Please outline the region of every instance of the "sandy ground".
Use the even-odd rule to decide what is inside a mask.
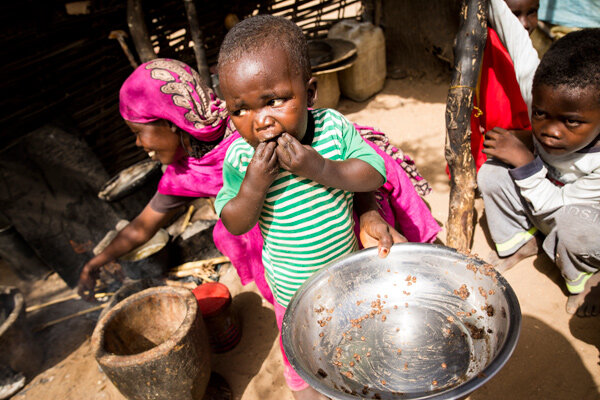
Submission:
[[[600,373],[599,359],[600,339],[600,318],[583,319],[567,315],[564,310],[566,294],[558,271],[544,255],[524,260],[504,275],[518,295],[523,317],[521,335],[516,350],[504,368],[484,386],[470,395],[468,399],[599,399]],[[342,100],[338,108],[353,121],[378,128],[388,134],[392,142],[414,158],[420,171],[431,183],[434,190],[426,199],[436,219],[443,225],[447,219],[449,188],[444,159],[446,83],[405,80],[388,80],[383,91],[368,101],[360,103]],[[236,400],[282,400],[293,399],[283,380],[277,328],[271,306],[261,298],[253,284],[242,287],[234,270],[229,268],[222,278],[234,296],[234,305],[243,320],[243,338],[239,345],[230,352],[212,357],[213,370],[222,374],[230,384]],[[125,399],[98,368],[91,351],[90,339],[98,313],[91,313],[39,331],[35,334],[45,356],[38,373],[14,399],[22,400],[45,399]],[[30,283],[19,281],[4,265],[1,269],[0,284],[15,284],[23,290],[30,305],[74,293],[54,274],[44,281]],[[90,307],[82,301],[70,301],[29,314],[28,319],[34,328],[49,320]],[[472,252],[484,258],[491,250],[482,221],[483,204],[479,198],[476,202],[477,221]],[[445,243],[446,233],[444,229],[438,237]]]

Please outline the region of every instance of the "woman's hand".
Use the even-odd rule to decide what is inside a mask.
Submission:
[[[122,282],[125,278],[121,265],[115,262],[111,262],[105,265],[93,265],[94,258],[85,264],[80,274],[77,290],[80,297],[89,302],[96,302],[95,295],[95,291],[96,281],[99,277],[101,272],[105,271],[111,275],[116,279]]]
[[[406,238],[387,223],[376,210],[371,210],[364,213],[360,216],[360,239],[364,248],[374,247],[378,246],[378,254],[380,258],[385,258],[389,253],[391,246],[395,243],[402,243],[407,242]]]
[[[96,281],[98,277],[100,272],[101,266],[92,266],[88,261],[84,266],[80,274],[77,289],[79,296],[85,300],[89,302],[95,302],[94,290],[96,285]]]
[[[105,271],[121,282],[124,278],[124,274],[120,265],[114,261],[146,242],[177,213],[177,209],[172,210],[165,213],[154,211],[148,203],[144,209],[135,219],[119,232],[116,236],[106,247],[101,253],[97,255],[85,264],[80,274],[78,285],[78,294],[87,301],[95,301],[94,292],[96,281],[100,276],[101,271]]]
[[[482,151],[484,153],[514,167],[520,167],[529,163],[534,160],[533,152],[516,136],[509,131],[498,127],[497,127],[485,133],[485,139],[483,143],[484,147]]]

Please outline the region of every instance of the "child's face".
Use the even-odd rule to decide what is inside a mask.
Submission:
[[[538,22],[538,18],[539,0],[505,0],[509,8],[512,12],[519,20],[525,29],[531,34],[536,27]]]
[[[219,70],[220,87],[233,122],[242,137],[255,149],[259,143],[274,140],[283,133],[286,132],[300,140],[304,137],[307,127],[308,115],[307,106],[311,106],[316,92],[316,84],[313,77],[307,83],[299,71],[291,67],[286,52],[278,48],[254,52],[244,57],[237,62],[228,64],[224,68]]]
[[[180,150],[180,138],[178,133],[173,131],[166,121],[161,121],[158,123],[137,123],[126,121],[125,122],[136,136],[136,146],[142,148],[148,153],[154,152],[151,157],[153,160],[157,160],[164,164],[171,164],[183,155],[182,150]]]
[[[600,134],[600,105],[598,97],[598,88],[590,87],[579,89],[573,89],[563,85],[556,87],[551,87],[547,85],[540,85],[533,88],[532,119],[532,126],[535,137],[547,153],[557,155],[573,153],[587,146]]]

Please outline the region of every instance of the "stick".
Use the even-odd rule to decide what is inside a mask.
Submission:
[[[173,268],[172,268],[170,272],[175,272],[193,269],[198,269],[204,267],[212,266],[222,264],[227,262],[231,262],[229,258],[225,256],[213,258],[211,259],[194,261],[185,263]]]
[[[30,306],[26,308],[26,312],[30,312],[34,311],[56,304],[67,301],[76,299],[80,299],[80,297],[76,292],[70,295],[62,298],[52,300],[45,303]],[[107,296],[111,296],[115,293],[96,293],[94,298],[101,298]]]
[[[99,310],[106,307],[108,303],[105,303],[100,305],[83,310],[76,313],[65,316],[60,318],[40,325],[33,331],[38,332],[46,328],[76,317]]]
[[[190,205],[184,219],[180,228],[180,234],[184,232],[188,225],[189,225],[192,214],[195,208],[194,205]]]
[[[178,271],[170,273],[170,276],[180,278],[190,276],[195,276],[207,281],[213,281],[204,269],[191,269],[193,270],[188,270]]]
[[[133,55],[129,49],[125,40],[127,34],[122,30],[115,30],[110,32],[108,38],[111,39],[117,39],[122,49],[129,61],[131,66],[136,69],[138,65]]]

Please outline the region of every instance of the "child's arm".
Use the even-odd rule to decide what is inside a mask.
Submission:
[[[580,165],[586,165],[587,170],[591,165],[594,169],[577,179],[573,182],[562,185],[558,185],[553,181],[548,178],[548,168],[538,155],[533,161],[522,168],[515,168],[509,172],[515,183],[519,188],[521,194],[531,205],[534,211],[538,213],[542,213],[551,212],[566,205],[573,204],[589,204],[600,205],[600,163],[598,159],[585,161],[579,160]]]
[[[534,160],[533,149],[533,144],[531,135],[531,131],[510,131],[497,127],[485,133],[485,139],[483,143],[484,147],[482,151],[484,153],[514,167],[519,167],[527,164]]]
[[[518,135],[500,128],[487,132],[483,152],[514,167],[509,173],[518,187],[522,196],[528,201],[536,212],[540,213],[553,211],[568,204],[585,203],[591,203],[600,204],[600,163],[591,152],[587,162],[579,161],[580,167],[588,163],[594,167],[584,167],[592,171],[570,183],[562,185],[557,185],[547,177],[548,169],[540,157],[535,157],[533,153],[522,140],[528,141],[532,144],[532,138],[523,134],[528,131],[516,131]]]
[[[325,121],[331,131],[331,135],[336,138],[329,144],[318,144],[322,149],[326,148],[327,153],[334,154],[337,150],[341,156],[341,160],[331,160],[327,157],[323,157],[311,146],[304,146],[294,137],[284,132],[277,140],[277,154],[281,167],[297,175],[308,178],[325,186],[332,187],[352,192],[368,192],[379,188],[385,181],[386,174],[384,161],[360,136],[352,124],[338,112],[333,110],[321,110],[317,116],[321,121]]]
[[[324,158],[315,150],[311,147],[302,145],[296,138],[284,132],[277,140],[278,145],[276,151],[281,167],[297,175],[311,179],[325,186],[338,188],[350,192],[366,192],[376,190],[384,183],[384,178],[377,170],[365,161],[353,158],[341,161],[335,161]]]
[[[268,143],[260,143],[257,147],[244,177],[237,195],[227,202],[223,208],[220,215],[223,222],[228,231],[235,235],[240,235],[246,233],[254,227],[258,221],[263,205],[267,191],[273,181],[279,172],[279,167],[275,150],[276,145],[273,141]]]

